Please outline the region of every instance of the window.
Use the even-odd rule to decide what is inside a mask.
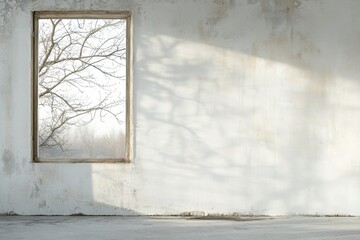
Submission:
[[[131,89],[130,74],[130,12],[34,12],[33,17],[33,158],[35,162],[130,162],[130,93]]]

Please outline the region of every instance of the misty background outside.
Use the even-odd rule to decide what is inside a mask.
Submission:
[[[38,145],[40,158],[55,159],[63,159],[67,158],[76,159],[121,159],[125,157],[126,113],[126,19],[53,19],[39,19],[38,36]]]

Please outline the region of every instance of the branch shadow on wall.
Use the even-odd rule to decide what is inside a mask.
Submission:
[[[144,176],[151,197],[165,204],[162,208],[174,211],[212,209],[223,212],[237,210],[242,213],[261,214],[286,213],[290,214],[329,213],[346,213],[347,208],[338,204],[325,211],[322,203],[332,195],[332,189],[340,189],[347,184],[360,179],[354,175],[332,174],[340,159],[334,149],[339,142],[337,128],[338,121],[343,121],[337,114],[342,111],[359,115],[359,107],[346,104],[340,108],[337,102],[345,93],[335,87],[343,80],[345,86],[354,86],[347,91],[354,95],[360,88],[360,84],[352,81],[359,74],[342,58],[343,54],[328,31],[320,32],[321,38],[326,40],[325,44],[306,36],[301,27],[301,1],[291,1],[274,6],[266,5],[267,1],[248,1],[257,9],[261,9],[259,20],[251,25],[251,31],[243,33],[229,26],[241,26],[236,7],[228,8],[215,22],[212,14],[225,4],[211,4],[202,24],[192,26],[170,25],[183,14],[181,8],[169,21],[140,23],[140,27],[135,33],[139,44],[136,50],[135,97],[137,152],[143,168],[150,172],[157,172],[157,176]],[[159,192],[167,188],[167,196],[154,197],[151,193]],[[169,3],[164,9],[170,9],[174,7]],[[232,1],[219,1],[226,4],[232,4]],[[349,68],[346,72],[336,70]],[[333,61],[340,58],[345,61]]]

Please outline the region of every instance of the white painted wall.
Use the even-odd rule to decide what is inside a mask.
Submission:
[[[166,0],[141,1],[89,0],[48,1],[2,0],[0,7],[0,213],[43,214],[176,214],[188,211],[202,211],[209,213],[296,214],[360,214],[360,1],[350,0],[289,1],[285,0],[214,1]],[[134,161],[130,164],[31,164],[31,10],[90,10],[131,10],[133,14],[134,62]]]

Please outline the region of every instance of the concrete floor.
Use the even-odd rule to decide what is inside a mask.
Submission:
[[[279,218],[249,221],[211,220],[201,220],[181,218],[121,217],[103,217],[73,216],[69,217],[65,216],[50,217],[40,216],[0,216],[0,240],[25,239],[47,240],[49,239],[66,240],[70,239],[85,240],[99,239],[103,240],[112,239],[195,239],[255,239],[259,240],[268,239],[280,240],[311,239],[339,239],[343,240],[352,239],[360,239],[360,218],[356,217],[301,217]]]

